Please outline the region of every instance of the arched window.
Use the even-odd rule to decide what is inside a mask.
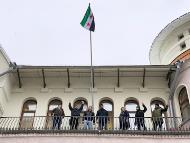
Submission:
[[[129,113],[130,117],[135,117],[136,109],[137,105],[139,105],[138,101],[134,99],[130,99],[132,100],[127,100],[125,103],[125,108]]]
[[[113,129],[113,124],[114,120],[113,122],[114,117],[114,113],[113,109],[115,109],[113,107],[114,105],[111,99],[105,99],[107,98],[103,99],[102,99],[99,104],[100,107],[100,104],[103,104],[103,108],[108,111],[109,121],[107,125],[107,129]]]
[[[27,100],[23,105],[21,116],[20,127],[23,128],[33,128],[33,126],[34,118],[37,106],[37,101],[35,100]]]
[[[181,112],[182,120],[184,121],[190,118],[190,107],[187,91],[185,87],[183,88],[182,88],[179,94],[179,97],[178,98]]]
[[[62,101],[58,99],[53,99],[55,100],[50,101],[48,105],[48,111],[47,115],[50,116],[51,116],[52,110],[57,107],[59,106],[57,105],[62,105]]]
[[[130,122],[130,128],[133,129],[135,128],[134,124],[135,120],[136,119],[132,117],[135,117],[136,109],[136,108],[139,104],[138,100],[134,98],[129,98],[129,99],[125,101],[124,105],[125,109],[129,112],[130,120],[129,118]]]
[[[153,111],[155,107],[156,102],[157,103],[157,105],[158,103],[161,108],[165,108],[165,103],[163,101],[159,100],[152,100],[151,103],[151,111]],[[163,116],[165,115],[164,113]]]
[[[74,102],[73,107],[77,107],[76,106],[80,107],[81,106],[81,102],[84,101],[84,103],[83,110],[81,111],[86,111],[88,106],[87,100],[83,98],[79,98],[81,99],[78,99]]]
[[[48,105],[48,109],[46,123],[46,128],[52,128],[53,123],[52,116],[52,110],[57,107],[59,106],[57,105],[62,105],[62,101],[59,99],[54,99],[50,101]]]

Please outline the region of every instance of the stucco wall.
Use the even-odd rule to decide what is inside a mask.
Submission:
[[[3,116],[20,116],[23,104],[26,99],[33,98],[37,99],[37,107],[36,116],[44,116],[47,114],[47,110],[48,104],[51,99],[55,97],[62,99],[63,103],[63,108],[67,116],[71,114],[68,108],[68,103],[71,102],[72,104],[77,97],[82,97],[88,100],[88,105],[92,105],[92,100],[90,90],[90,81],[89,77],[79,77],[71,78],[71,91],[68,91],[67,86],[67,78],[46,78],[47,89],[46,87],[44,90],[43,85],[42,78],[21,78],[22,84],[23,85],[21,89],[18,88],[18,81],[15,74],[15,80],[11,82],[15,83],[12,89],[9,102],[8,102]],[[148,110],[144,116],[151,116],[150,101],[154,98],[159,97],[163,99],[167,103],[169,95],[169,90],[167,87],[167,80],[163,77],[147,77],[145,80],[145,88],[142,88],[141,83],[142,85],[142,77],[131,77],[121,78],[119,92],[116,86],[116,81],[117,81],[115,77],[96,77],[95,80],[95,87],[93,95],[94,95],[94,111],[96,112],[98,109],[99,103],[102,98],[106,97],[110,98],[113,102],[114,106],[114,116],[119,116],[121,106],[124,106],[124,102],[129,98],[132,97],[137,98],[141,105],[143,101],[148,108]]]
[[[0,115],[1,117],[4,111],[4,109],[8,100],[10,93],[11,90],[10,89],[9,75],[5,75],[5,76],[0,77]],[[8,71],[9,65],[9,64],[5,56],[4,56],[2,51],[1,50],[1,46],[0,48],[0,73],[5,72],[7,69]]]
[[[157,64],[165,65],[169,64],[178,56],[190,48],[190,30],[189,32],[190,23],[189,18],[187,19],[181,19],[181,22],[177,21],[176,22],[177,27],[175,26],[175,22],[170,23],[170,26],[165,29],[162,30],[161,33],[153,42],[152,48],[150,50],[150,63],[154,65]],[[180,44],[184,43],[186,44],[186,48],[182,49],[181,48]],[[182,33],[184,36],[183,38],[179,40],[178,38]],[[184,21],[188,21],[186,22],[184,24]]]
[[[180,90],[184,87],[186,87],[189,100],[190,102],[190,76],[189,78],[190,72],[190,60],[186,60],[183,64],[179,75],[176,83],[176,87],[174,95],[174,99],[176,114],[179,117],[181,117],[181,113],[179,105],[179,103],[178,99]]]

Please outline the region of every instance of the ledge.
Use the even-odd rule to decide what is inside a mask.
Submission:
[[[15,88],[15,90],[14,88],[12,92],[15,93],[23,93],[24,92],[24,88]]]
[[[121,88],[115,87],[114,90],[116,93],[119,93],[123,92],[123,88]]]
[[[65,88],[64,92],[67,93],[72,93],[73,92],[73,88]]]
[[[95,93],[99,90],[96,88],[90,88],[89,92],[94,93]]]
[[[148,88],[144,88],[140,87],[139,90],[139,92],[148,92]]]
[[[45,93],[49,92],[49,89],[47,88],[41,88],[40,92]]]

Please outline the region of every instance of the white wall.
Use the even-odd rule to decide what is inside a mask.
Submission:
[[[8,102],[9,95],[11,90],[10,89],[9,75],[5,75],[5,76],[0,77],[0,115],[1,117],[3,113],[7,102]],[[0,73],[5,72],[7,69],[8,71],[9,66],[8,62],[2,52],[0,48]]]
[[[171,32],[167,34],[165,38],[164,35],[165,37],[164,31],[162,37],[159,39],[157,39],[157,44],[155,44],[155,47],[153,47],[150,57],[151,63],[154,64],[167,65],[171,63],[174,59],[182,53],[189,49],[190,49],[190,31],[189,33],[190,27],[190,21],[187,22],[183,24],[178,27],[177,27]],[[181,51],[180,43],[181,45],[184,41],[186,45],[186,48],[182,50]],[[178,40],[178,36],[181,34],[185,35],[183,36],[185,37],[180,40]],[[171,27],[171,29],[173,29],[172,25],[170,25]],[[166,31],[165,31],[166,33],[168,32]]]
[[[179,75],[176,83],[176,87],[174,95],[174,99],[176,114],[179,117],[181,117],[181,113],[178,99],[180,90],[184,87],[186,87],[189,100],[190,102],[190,76],[189,78],[190,72],[190,60],[186,60],[181,69],[180,75]]]
[[[37,107],[36,116],[46,116],[48,104],[51,98],[55,97],[59,97],[63,102],[63,108],[67,116],[71,114],[68,108],[68,103],[72,101],[72,104],[77,97],[82,97],[88,100],[88,105],[91,105],[92,101],[90,90],[90,78],[80,77],[71,78],[71,86],[72,90],[70,93],[67,88],[67,78],[46,78],[47,88],[44,89],[43,86],[42,78],[21,78],[22,85],[23,85],[21,89],[18,88],[18,81],[15,73],[15,79],[11,82],[15,84],[11,91],[10,99],[6,106],[5,111],[3,116],[21,116],[22,106],[24,102],[27,98],[35,98],[37,101]],[[119,116],[120,110],[127,98],[132,97],[137,98],[141,104],[143,101],[148,108],[148,110],[144,116],[151,116],[150,106],[150,102],[152,98],[161,97],[167,104],[169,93],[167,86],[167,82],[165,77],[149,77],[145,78],[145,88],[141,88],[142,81],[142,77],[129,77],[121,78],[120,83],[121,87],[119,89],[115,88],[116,87],[117,77],[95,77],[95,92],[93,93],[94,97],[94,107],[95,113],[98,109],[100,100],[104,97],[108,97],[114,101],[114,116]],[[118,92],[114,91],[118,90]]]

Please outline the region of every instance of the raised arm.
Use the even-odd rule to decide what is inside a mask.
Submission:
[[[144,102],[142,105],[144,109],[143,112],[145,113],[147,110],[147,108],[144,104]]]
[[[73,110],[72,105],[71,107],[71,103],[69,103],[69,109],[72,110]]]
[[[166,105],[164,109],[161,109],[161,112],[166,112],[168,108],[168,105]]]
[[[84,104],[83,102],[78,110],[81,112],[83,109]]]

